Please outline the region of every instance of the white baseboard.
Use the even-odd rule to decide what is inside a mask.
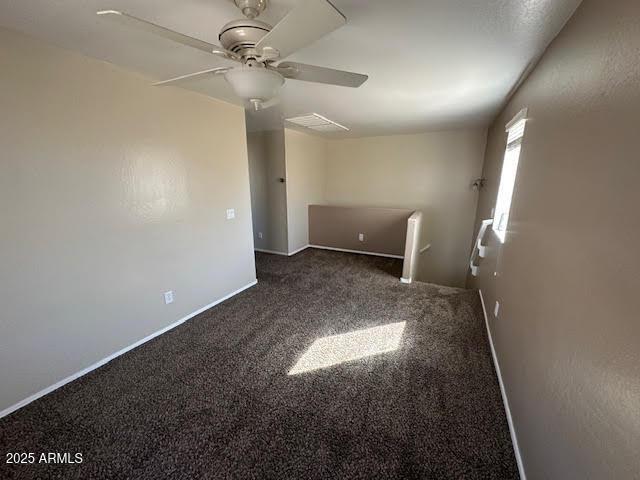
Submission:
[[[288,256],[292,256],[305,250],[310,247],[310,245],[306,245],[292,252],[288,253]]]
[[[517,437],[505,388],[502,377],[499,363],[495,349],[489,324],[487,312],[481,289],[479,292],[488,336],[490,344],[493,360],[499,383],[504,406],[506,414],[512,442],[519,472],[521,480],[526,480],[526,475],[517,439]]]
[[[279,255],[285,256],[289,256],[289,254],[284,252],[270,250],[257,248],[254,248],[254,252],[255,251],[263,253]]]
[[[404,259],[404,256],[373,252],[356,250],[345,249],[339,248],[316,245],[311,244],[309,247],[319,249],[342,252],[360,254],[375,256],[383,257],[400,259]]]
[[[5,409],[0,412],[0,418],[1,418],[23,407],[39,398],[96,369],[125,353],[170,330],[176,327],[199,314],[215,306],[245,290],[257,284],[256,280],[195,311],[175,322],[155,332],[132,344],[87,367],[28,397]]]

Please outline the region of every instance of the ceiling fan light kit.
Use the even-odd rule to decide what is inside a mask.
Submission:
[[[104,17],[128,26],[149,32],[187,46],[240,63],[237,67],[216,67],[158,82],[153,85],[170,85],[204,76],[214,77],[223,75],[235,93],[247,105],[256,110],[277,104],[277,96],[286,79],[356,88],[363,84],[367,79],[365,75],[295,62],[282,62],[285,58],[346,24],[346,19],[328,0],[303,0],[273,27],[255,19],[267,8],[267,0],[233,0],[246,18],[230,21],[224,26],[218,36],[222,47],[177,32],[117,10],[105,10],[96,13]]]
[[[235,94],[239,97],[247,101],[256,110],[263,108],[265,103],[275,97],[284,83],[284,77],[277,72],[263,67],[241,66],[229,70],[224,74],[225,78],[231,86]]]

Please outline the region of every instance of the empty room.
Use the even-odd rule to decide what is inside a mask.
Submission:
[[[403,479],[640,480],[640,214],[640,140],[640,1],[625,0],[0,0],[0,479]]]

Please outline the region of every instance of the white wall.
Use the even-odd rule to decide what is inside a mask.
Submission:
[[[407,208],[423,211],[422,245],[430,243],[432,248],[420,256],[418,279],[443,285],[464,286],[473,232],[478,193],[471,188],[472,181],[481,176],[486,140],[486,130],[471,130],[435,132],[412,135],[400,135],[328,141],[326,199],[329,205]]]
[[[179,89],[150,87],[151,80],[113,66],[43,44],[19,34],[0,28],[0,146],[0,208],[3,228],[0,237],[0,305],[0,410],[92,364],[255,280],[244,114],[240,108]],[[165,306],[162,292],[173,289],[176,302]],[[226,221],[225,209],[235,208],[236,220]]]
[[[287,181],[287,208],[288,242],[289,254],[309,245],[309,235],[308,206],[312,204],[325,204],[327,142],[322,138],[290,129],[285,129],[285,150]]]
[[[253,232],[255,248],[283,253],[288,253],[287,197],[286,184],[279,180],[286,178],[284,130],[278,130],[247,133],[253,226]]]

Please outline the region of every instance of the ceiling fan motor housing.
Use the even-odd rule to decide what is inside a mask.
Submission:
[[[225,49],[241,57],[246,56],[251,53],[257,43],[271,30],[271,26],[263,22],[250,19],[242,19],[227,23],[222,29],[219,35],[219,41]]]

